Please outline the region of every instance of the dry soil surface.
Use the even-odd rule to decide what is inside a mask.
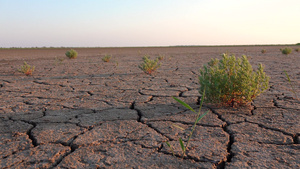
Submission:
[[[293,93],[292,88],[300,98],[300,54],[295,51],[289,55],[283,55],[280,51],[281,46],[260,46],[242,47],[180,47],[158,48],[81,48],[75,49],[79,54],[77,59],[69,59],[63,54],[69,49],[0,49],[0,168],[230,168],[300,168],[300,147],[299,143],[300,123],[300,102]],[[185,142],[196,115],[173,100],[172,96],[178,97],[197,109],[199,105],[198,81],[199,69],[212,58],[221,58],[220,54],[225,52],[233,53],[238,57],[244,54],[248,56],[251,64],[255,70],[260,62],[265,66],[265,71],[270,78],[270,88],[260,96],[248,107],[234,108],[205,104],[202,112],[210,111],[198,124],[188,147],[185,158],[182,160],[178,138],[182,137]],[[138,67],[146,53],[153,58],[160,56],[165,56],[161,62],[162,66],[152,75],[145,74]],[[32,76],[26,76],[16,70],[25,62],[36,67]],[[106,54],[113,55],[110,62],[103,62],[102,57]],[[175,157],[167,146],[166,140],[174,147]],[[291,78],[293,89],[285,76],[285,69]],[[188,130],[179,130],[174,124]],[[266,53],[261,53],[261,49],[266,49]]]

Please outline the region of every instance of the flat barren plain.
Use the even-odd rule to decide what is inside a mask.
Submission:
[[[68,48],[48,49],[0,49],[0,168],[230,168],[300,168],[300,147],[299,142],[300,126],[299,121],[300,115],[300,84],[300,52],[293,51],[290,55],[283,55],[279,49],[285,46],[237,46],[233,47],[159,47],[137,48],[74,48],[78,53],[77,59],[69,59],[64,55]],[[254,100],[251,106],[235,108],[215,105],[205,103],[202,112],[210,111],[198,124],[192,137],[184,159],[181,158],[181,149],[177,138],[182,137],[185,143],[188,132],[195,120],[195,114],[176,102],[171,96],[175,96],[190,104],[193,108],[198,109],[200,99],[198,77],[200,68],[213,58],[221,58],[221,54],[226,52],[241,57],[243,54],[247,56],[254,69],[261,63],[265,66],[265,72],[270,78],[270,88]],[[144,74],[137,66],[142,63],[142,57],[147,54],[153,59],[162,55],[161,66],[153,75]],[[36,67],[32,76],[27,76],[17,71],[25,62]],[[112,56],[110,62],[103,62],[102,58],[107,54]],[[166,144],[166,140],[173,146],[175,156]],[[287,80],[284,70],[288,73],[291,83]],[[173,125],[175,124],[187,130],[181,130]],[[261,53],[262,49],[266,49],[266,53]],[[294,49],[300,46],[289,46]]]

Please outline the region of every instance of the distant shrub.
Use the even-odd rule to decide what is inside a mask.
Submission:
[[[164,55],[160,55],[156,58],[158,58],[159,61],[160,59],[160,61],[164,59],[165,56]]]
[[[144,72],[148,74],[152,74],[153,70],[154,71],[162,65],[158,62],[158,58],[154,59],[156,60],[151,60],[149,56],[145,55],[143,58],[144,63],[143,61],[143,63],[139,65],[139,68],[144,71]]]
[[[292,48],[287,47],[282,49],[281,48],[281,52],[286,55],[290,54],[291,52],[292,54]]]
[[[55,59],[55,65],[62,64],[62,63],[64,60],[64,58],[60,58],[56,56]]]
[[[19,72],[23,73],[28,76],[28,75],[32,75],[33,72],[35,68],[35,66],[31,66],[27,64],[28,63],[24,61],[24,65],[20,67],[22,68],[18,69]]]
[[[269,86],[269,77],[265,75],[263,64],[259,64],[257,72],[253,72],[253,69],[246,56],[244,55],[240,58],[236,59],[234,55],[228,56],[229,55],[224,53],[221,60],[213,59],[205,65],[203,69],[200,69],[200,74],[199,78],[200,88],[199,93],[203,94],[204,89],[206,91],[205,96],[206,102],[217,103],[224,103],[233,106],[238,105],[242,105],[246,104],[250,102],[259,95],[266,90]]]
[[[294,87],[294,85],[293,85],[291,80],[287,72],[285,70],[284,72],[291,87],[291,90],[289,90],[293,93],[294,93],[296,99],[299,100],[298,95],[297,97],[297,93]]]
[[[74,50],[72,49],[68,51],[64,54],[68,57],[68,58],[73,59],[77,58],[78,53]]]
[[[106,55],[101,59],[105,62],[109,62],[112,56],[110,55]]]
[[[298,52],[300,51],[300,48],[296,48],[295,51]]]
[[[265,54],[263,53],[266,53],[266,49],[262,49],[261,52],[261,53]]]

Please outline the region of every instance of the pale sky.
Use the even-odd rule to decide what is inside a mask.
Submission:
[[[59,47],[63,46],[68,47],[111,47],[134,46],[163,46],[186,45],[236,45],[259,44],[291,44],[300,43],[300,0],[46,0],[0,0],[0,47]]]

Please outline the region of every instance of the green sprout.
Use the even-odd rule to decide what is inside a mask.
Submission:
[[[197,123],[210,111],[208,111],[201,115],[201,109],[203,104],[205,93],[205,91],[204,90],[201,100],[200,107],[198,112],[196,112],[193,108],[183,101],[175,97],[172,98],[174,99],[179,103],[190,110],[196,114],[197,114],[194,124],[192,127],[191,131],[188,137],[188,139],[186,145],[184,145],[182,138],[179,138],[179,144],[181,148],[182,152],[182,158],[184,158],[188,146],[193,133],[197,125]],[[173,156],[175,156],[175,154],[173,149],[169,142],[167,141],[166,143],[169,148],[171,149]],[[172,125],[182,130],[184,130],[184,129],[176,125]]]

